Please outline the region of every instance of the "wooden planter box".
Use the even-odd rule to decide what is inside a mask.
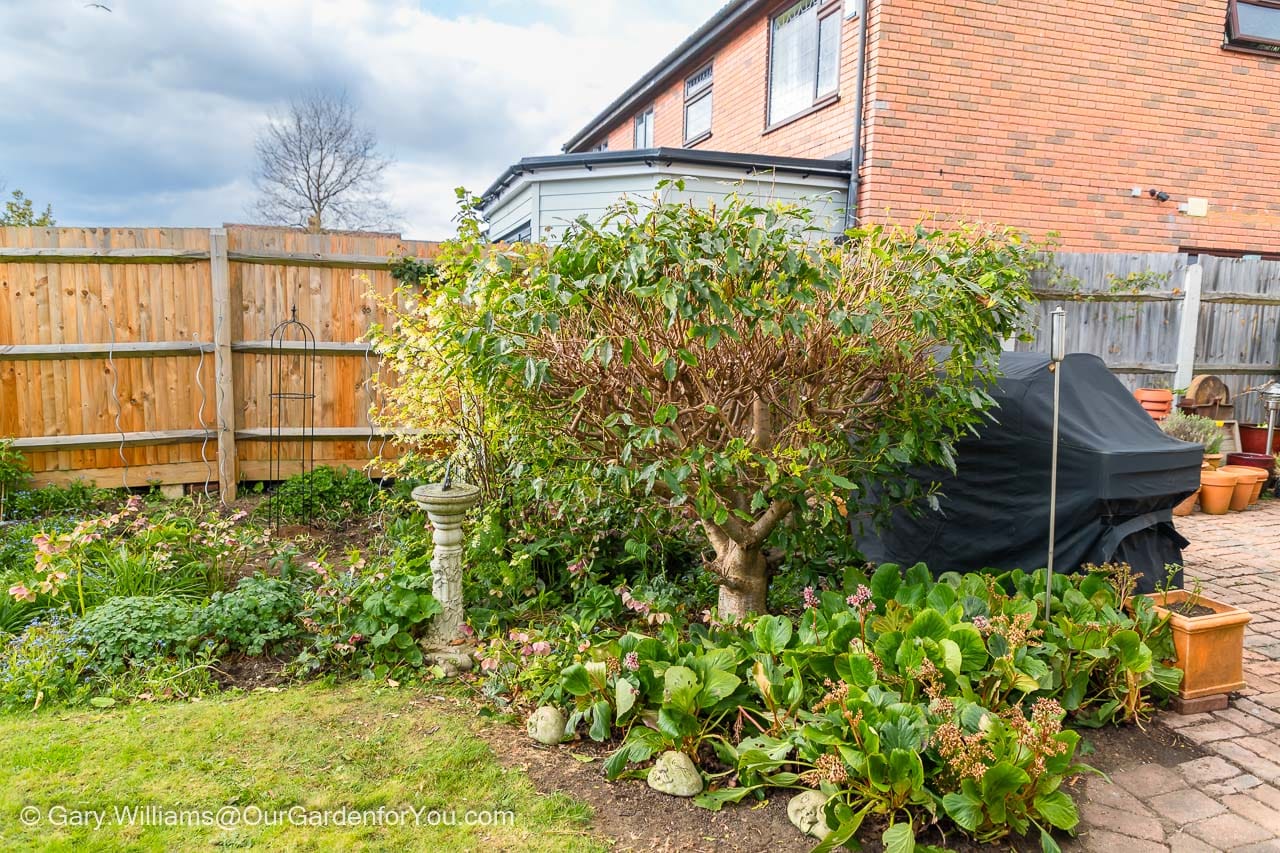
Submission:
[[[1159,612],[1169,615],[1177,658],[1176,665],[1184,674],[1179,693],[1184,700],[1236,691],[1246,687],[1242,676],[1244,627],[1251,620],[1251,614],[1244,610],[1214,601],[1201,595],[1196,603],[1213,610],[1212,614],[1189,617],[1165,608],[1165,604],[1176,605],[1191,597],[1184,589],[1167,592],[1149,594]]]

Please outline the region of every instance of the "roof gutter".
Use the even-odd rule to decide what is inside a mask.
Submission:
[[[861,184],[861,170],[864,158],[863,138],[865,90],[869,20],[869,8],[872,0],[860,0],[862,7],[860,11],[859,56],[854,107],[854,135],[850,161],[850,172],[844,223],[846,230],[857,227]]]
[[[600,130],[633,111],[638,103],[646,99],[682,66],[746,18],[761,4],[761,0],[730,0],[717,13],[624,92],[562,146],[563,152],[570,153]]]

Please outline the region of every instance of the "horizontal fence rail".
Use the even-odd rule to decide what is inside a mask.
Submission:
[[[37,483],[66,483],[81,479],[109,485],[216,484],[225,500],[234,499],[238,480],[270,477],[272,329],[295,310],[315,334],[316,400],[315,463],[364,467],[376,457],[396,455],[398,441],[422,434],[372,423],[383,366],[365,338],[371,326],[388,323],[383,301],[393,298],[392,266],[403,256],[431,259],[438,244],[387,235],[230,226],[215,229],[39,228],[0,227],[0,438],[10,438],[26,454]],[[286,376],[297,376],[304,351],[296,342],[281,347]],[[295,447],[303,436],[287,416],[274,435]]]

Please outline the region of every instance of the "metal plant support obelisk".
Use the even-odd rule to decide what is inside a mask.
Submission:
[[[462,586],[463,522],[466,512],[477,503],[480,495],[480,487],[466,483],[453,481],[448,467],[443,482],[419,486],[412,491],[413,499],[427,514],[432,527],[433,553],[431,566],[433,578],[432,591],[443,611],[435,617],[427,645],[445,646],[463,637],[461,629],[465,621]]]
[[[297,305],[292,307],[290,319],[276,326],[271,335],[269,352],[270,396],[269,480],[281,482],[294,474],[302,474],[305,478],[303,519],[307,525],[311,525],[313,510],[312,473],[314,468],[316,343],[311,329],[297,319]],[[280,501],[273,497],[270,506],[270,517],[273,528],[279,528],[283,520],[283,508]],[[298,449],[297,469],[292,471],[294,459],[286,457],[286,447],[295,442]]]
[[[1046,622],[1050,620],[1056,537],[1056,514],[1059,444],[1061,375],[1065,353],[1065,310],[1059,306],[1051,313],[1050,346],[1050,369],[1053,373],[1053,401],[1049,515],[1045,600],[1044,604]]]

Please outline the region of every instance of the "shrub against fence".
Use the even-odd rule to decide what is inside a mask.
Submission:
[[[297,307],[298,318],[311,327],[316,337],[315,464],[361,466],[385,449],[390,433],[370,424],[369,412],[376,400],[379,361],[362,339],[369,327],[386,319],[372,292],[388,298],[394,290],[390,257],[431,257],[437,244],[390,235],[338,233],[312,234],[293,230],[232,226],[212,229],[0,228],[0,437],[16,437],[38,482],[65,482],[81,478],[107,485],[214,483],[231,499],[237,481],[268,476],[268,435],[271,424],[269,345],[272,329]],[[295,380],[302,359],[291,356],[284,365]],[[284,425],[300,423],[298,412],[284,411]],[[297,447],[286,448],[285,457],[297,457]]]

